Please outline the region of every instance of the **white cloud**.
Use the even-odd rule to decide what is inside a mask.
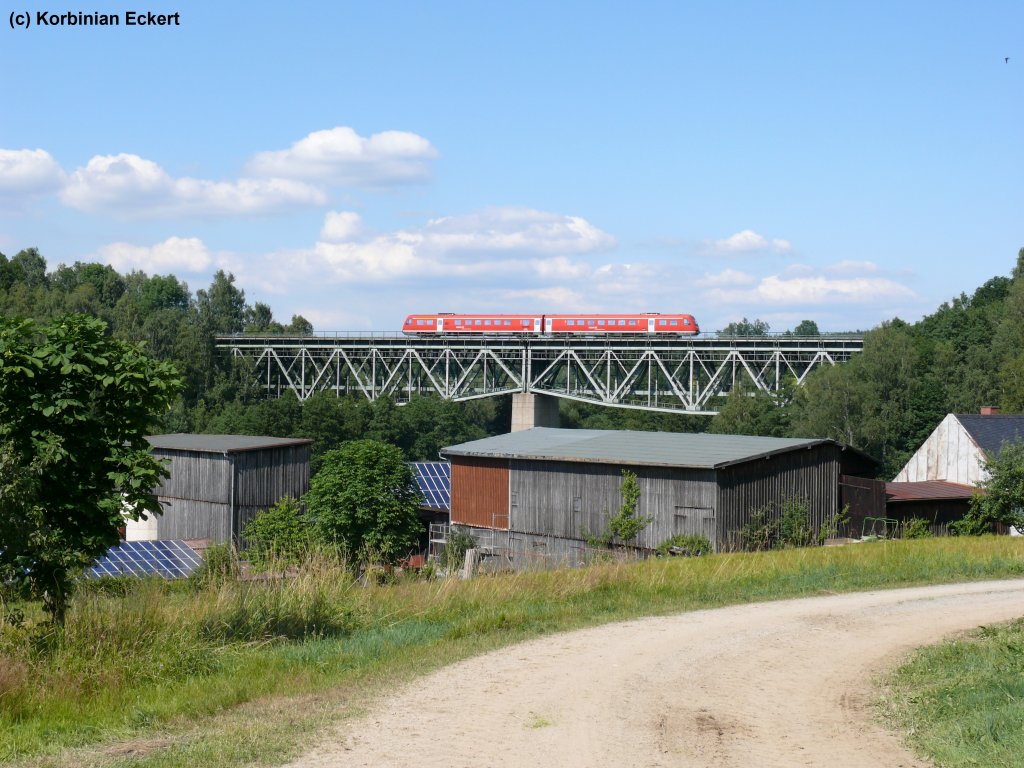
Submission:
[[[909,288],[889,279],[873,277],[845,278],[832,278],[821,275],[817,276],[784,278],[777,275],[762,278],[755,287],[744,289],[714,288],[709,292],[715,301],[740,303],[748,305],[783,305],[818,306],[834,304],[876,304],[880,302],[913,298],[917,295]]]
[[[367,186],[387,186],[399,183],[426,180],[430,174],[428,161],[437,156],[437,152],[428,140],[414,133],[402,131],[386,131],[366,137],[359,136],[350,126],[312,132],[285,150],[261,152],[253,157],[246,166],[247,173],[253,176],[298,179],[344,185]]]
[[[706,242],[706,249],[712,253],[729,254],[737,254],[764,251],[773,251],[779,253],[785,253],[791,251],[791,245],[788,241],[781,239],[768,239],[762,235],[750,229],[746,229],[723,239]]]
[[[208,269],[215,260],[203,242],[197,238],[171,237],[164,241],[151,246],[140,246],[122,242],[111,243],[100,248],[97,254],[98,260],[113,267],[120,272],[140,270],[150,273],[177,272],[200,273]]]
[[[359,214],[351,211],[334,211],[326,214],[320,237],[321,241],[334,242],[344,242],[359,234],[362,228],[362,221]]]
[[[0,197],[17,197],[52,193],[59,189],[64,179],[64,172],[54,158],[43,149],[28,150],[30,149],[14,150],[0,149]]]
[[[322,191],[297,181],[282,179],[243,179],[233,182],[219,182],[190,178],[173,179],[157,164],[133,154],[122,153],[117,155],[95,156],[83,167],[73,171],[60,197],[66,205],[85,211],[156,215],[208,215],[269,213],[296,206],[323,205],[328,200]]]
[[[491,208],[477,213],[432,219],[424,227],[356,238],[355,219],[347,216],[338,221],[330,213],[325,221],[322,238],[308,254],[291,258],[323,264],[338,279],[352,282],[381,281],[420,277],[481,277],[555,280],[584,278],[592,270],[586,262],[574,261],[571,257],[613,247],[616,239],[581,218],[523,208]]]
[[[616,243],[615,238],[599,229],[580,217],[545,212],[523,207],[492,207],[468,215],[443,217],[430,220],[423,232],[431,247],[449,251],[459,250],[481,252],[508,251],[532,252],[550,254],[585,253],[612,248]]]
[[[711,274],[707,273],[696,281],[696,284],[702,287],[715,287],[744,286],[751,285],[757,282],[757,278],[751,274],[728,268],[716,274]]]

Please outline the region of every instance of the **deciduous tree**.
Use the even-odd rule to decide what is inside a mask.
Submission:
[[[53,618],[61,623],[76,574],[118,541],[118,530],[125,514],[133,518],[161,511],[150,491],[166,473],[161,463],[152,456],[146,437],[157,414],[169,408],[179,382],[171,364],[154,361],[134,345],[108,337],[103,322],[79,316],[67,316],[39,328],[29,321],[0,318],[0,571],[40,598]]]
[[[323,456],[321,468],[311,482],[311,488],[304,498],[308,515],[312,520],[318,538],[326,543],[344,546],[352,560],[359,565],[375,560],[388,564],[396,563],[416,548],[421,524],[417,515],[420,497],[415,485],[412,470],[398,447],[372,440],[358,440],[347,443]]]

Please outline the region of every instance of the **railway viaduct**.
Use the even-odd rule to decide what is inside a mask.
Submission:
[[[513,429],[557,425],[559,397],[610,406],[702,415],[715,414],[722,398],[740,383],[767,392],[777,392],[787,379],[801,385],[816,366],[843,363],[864,347],[862,335],[722,337],[710,336],[673,338],[608,336],[604,337],[553,336],[471,338],[450,336],[350,335],[282,336],[221,336],[216,339],[217,348],[246,362],[255,381],[274,397],[290,389],[301,401],[316,392],[361,393],[370,400],[389,395],[401,403],[418,394],[435,393],[450,400],[464,400],[513,393]]]

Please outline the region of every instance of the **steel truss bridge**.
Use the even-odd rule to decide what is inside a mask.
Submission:
[[[361,393],[371,400],[387,395],[402,403],[419,394],[435,393],[444,398],[459,401],[510,393],[534,393],[604,405],[657,411],[708,415],[716,413],[722,397],[740,384],[769,393],[779,391],[786,379],[800,385],[815,367],[845,362],[864,347],[860,336],[714,338],[710,337],[656,338],[617,337],[585,338],[563,336],[498,338],[371,336],[326,337],[218,336],[216,346],[247,363],[256,382],[275,397],[290,389],[301,401],[318,392]]]

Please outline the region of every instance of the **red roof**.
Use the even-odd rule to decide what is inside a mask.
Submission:
[[[885,485],[887,501],[899,502],[904,501],[968,499],[978,490],[973,486],[944,481],[920,481],[918,482],[887,482]]]

